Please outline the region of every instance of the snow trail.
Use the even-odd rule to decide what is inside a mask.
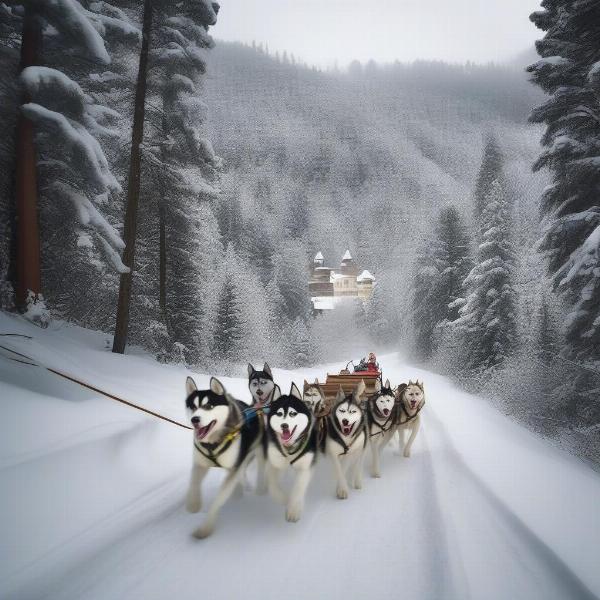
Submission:
[[[9,600],[117,600],[121,598],[196,600],[200,593],[216,600],[247,597],[304,599],[308,598],[455,599],[590,600],[600,595],[600,578],[595,568],[600,538],[600,477],[579,461],[555,449],[497,413],[482,400],[456,390],[445,378],[404,365],[396,355],[379,358],[392,383],[423,377],[427,400],[411,459],[399,456],[395,439],[382,455],[382,479],[370,478],[366,457],[363,490],[351,490],[348,500],[337,500],[330,461],[321,456],[300,523],[286,523],[282,506],[250,492],[225,504],[213,536],[200,542],[190,536],[205,516],[186,514],[183,505],[192,453],[190,433],[55,379],[42,370],[0,361],[0,394],[12,400],[0,404],[0,552],[0,597]],[[182,419],[185,369],[160,365],[137,356],[113,357],[90,333],[61,332],[36,332],[36,343],[23,343],[39,357],[71,370],[81,366],[95,383]],[[291,381],[323,377],[327,367],[295,373],[275,370],[275,378],[285,390]],[[205,479],[204,506],[208,505],[224,475],[216,470]],[[247,395],[244,379],[223,378],[228,388],[241,397]],[[199,383],[206,383],[207,376],[193,374]]]

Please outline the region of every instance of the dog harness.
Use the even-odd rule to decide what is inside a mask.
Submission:
[[[228,449],[236,438],[240,435],[243,428],[251,419],[257,417],[260,413],[261,417],[265,408],[258,408],[250,407],[242,412],[243,419],[243,423],[239,425],[226,435],[221,441],[214,444],[203,443],[194,441],[194,445],[200,454],[209,460],[217,467],[222,467],[218,462],[218,458]],[[264,420],[261,418],[258,419],[260,431],[257,440],[261,439],[264,432]]]
[[[368,413],[370,417],[370,423],[375,425],[381,430],[370,434],[370,437],[373,437],[377,435],[383,435],[389,431],[393,425],[394,414],[392,409],[389,416],[386,419],[383,424],[381,424],[373,418],[371,412],[375,414],[380,417],[385,418],[385,416],[379,410],[375,402],[382,394],[381,392],[369,398],[369,409]]]
[[[293,455],[297,455],[290,461],[290,465],[294,464],[304,455],[304,451],[308,445],[312,431],[314,427],[314,418],[309,427],[305,430],[300,439],[295,443],[298,449],[287,452],[283,449],[276,435],[275,440],[277,442],[277,446],[281,454],[286,458],[288,458]]]
[[[400,419],[398,423],[399,425],[403,425],[415,419],[419,414],[425,404],[425,400],[424,398],[417,408],[415,414],[411,416],[408,412],[402,400],[399,401],[401,414],[400,415]],[[402,412],[407,416],[406,420],[402,421]]]
[[[361,420],[362,422],[360,427],[358,427],[356,432],[352,438],[349,445],[346,444],[339,429],[336,427],[335,420],[335,411],[332,410],[330,414],[333,414],[334,416],[331,423],[336,434],[337,439],[333,438],[345,449],[339,456],[345,455],[349,452],[350,448],[355,441],[363,431],[365,428],[365,424],[364,411]],[[344,402],[348,401],[352,399],[352,395],[345,397]],[[365,434],[365,440],[363,447],[363,449],[366,445],[367,436]]]

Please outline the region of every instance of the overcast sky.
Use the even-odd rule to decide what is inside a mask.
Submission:
[[[543,34],[527,19],[530,13],[539,8],[540,0],[219,0],[221,7],[219,22],[212,30],[217,39],[267,43],[271,51],[289,51],[311,64],[327,66],[337,61],[342,67],[355,58],[364,62],[372,58],[380,62],[407,61],[418,59],[442,59],[452,62],[476,61],[481,62],[509,60],[532,45]]]

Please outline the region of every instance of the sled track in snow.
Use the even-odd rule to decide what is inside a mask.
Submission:
[[[545,569],[546,585],[554,588],[555,596],[548,590],[545,594],[534,597],[545,600],[555,597],[560,600],[599,600],[598,596],[591,592],[573,572],[548,545],[543,542],[489,487],[465,462],[456,449],[449,436],[442,421],[432,411],[427,416],[427,422],[443,442],[445,453],[445,457],[450,464],[450,468],[466,486],[474,490],[481,498],[481,503],[486,505],[496,514],[503,525],[522,546],[528,550],[528,556],[535,557]],[[523,600],[531,600],[532,597],[516,595],[512,598],[523,598]],[[463,564],[462,570],[469,579],[467,567]],[[475,600],[478,595],[471,595]],[[521,555],[516,557],[521,560]],[[507,573],[507,577],[513,576]]]

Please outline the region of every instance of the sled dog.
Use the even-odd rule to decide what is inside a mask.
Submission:
[[[272,373],[269,365],[265,363],[262,370],[255,370],[252,364],[248,364],[247,370],[248,372],[248,384],[252,397],[252,404],[255,405],[265,406],[271,402],[275,385]]]
[[[186,499],[186,507],[189,512],[196,513],[202,508],[201,483],[211,467],[220,467],[226,469],[228,473],[207,513],[204,524],[193,532],[196,538],[205,538],[213,532],[219,511],[232,494],[251,458],[256,454],[259,461],[264,462],[261,445],[264,426],[262,418],[256,416],[246,418],[243,411],[248,408],[246,404],[230,396],[220,381],[213,377],[210,381],[210,388],[206,390],[198,390],[193,378],[188,377],[186,383],[186,406],[190,414],[194,437],[193,462],[189,486]]]
[[[326,402],[324,394],[317,378],[312,385],[305,380],[304,379],[303,390],[303,395],[302,399],[311,410],[313,414],[317,414],[326,409]]]
[[[394,393],[391,388],[389,380],[386,380],[384,387],[378,379],[375,386],[375,394],[369,398],[367,406],[368,423],[369,443],[371,451],[371,476],[377,478],[381,477],[380,468],[380,456],[383,449],[389,442],[392,438],[397,428]]]
[[[312,476],[317,454],[317,436],[316,419],[312,411],[305,403],[296,385],[292,384],[289,394],[281,396],[270,404],[267,425],[266,441],[267,475],[270,493],[274,499],[286,505],[286,519],[291,523],[299,520],[303,510],[305,494]],[[295,471],[295,479],[288,497],[280,486],[281,476],[289,466]]]
[[[348,484],[345,471],[351,470],[352,486],[356,489],[362,489],[362,467],[364,452],[367,441],[367,425],[366,414],[362,407],[361,397],[365,390],[365,384],[362,379],[350,395],[346,396],[341,386],[340,387],[332,408],[327,418],[327,434],[325,440],[325,451],[331,459],[333,464],[337,481],[336,495],[340,499],[346,499],[348,495]]]
[[[419,430],[420,426],[420,413],[425,403],[424,384],[418,380],[415,382],[409,381],[409,384],[400,384],[396,390],[397,408],[397,412],[396,419],[400,450],[404,457],[410,457],[411,448]],[[405,431],[411,432],[408,441],[405,440]]]

